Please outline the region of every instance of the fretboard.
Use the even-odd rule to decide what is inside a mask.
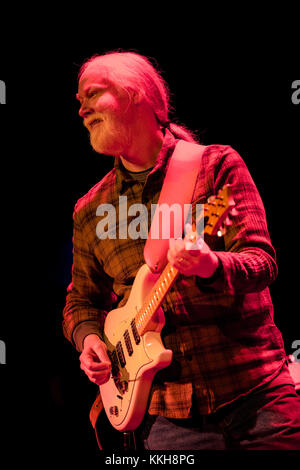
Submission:
[[[151,291],[148,295],[143,305],[137,314],[135,318],[135,324],[137,329],[140,336],[144,334],[147,330],[147,328],[150,324],[152,319],[165,297],[167,293],[173,284],[177,277],[180,272],[168,262],[159,278],[156,282]]]

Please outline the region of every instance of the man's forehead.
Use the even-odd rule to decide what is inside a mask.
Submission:
[[[103,85],[107,85],[108,83],[108,76],[107,69],[99,64],[89,64],[82,74],[79,81],[78,89],[83,91],[89,84],[93,83]]]

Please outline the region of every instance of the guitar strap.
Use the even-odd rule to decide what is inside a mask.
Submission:
[[[155,273],[161,272],[167,263],[167,254],[170,238],[177,238],[182,235],[187,213],[186,208],[190,205],[192,198],[202,156],[206,146],[188,142],[183,140],[179,140],[176,145],[170,160],[157,205],[152,221],[147,240],[144,249],[144,258],[151,271]],[[173,213],[173,224],[171,221],[171,213]]]

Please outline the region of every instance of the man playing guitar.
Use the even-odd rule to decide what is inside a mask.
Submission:
[[[159,289],[165,286],[163,282],[154,288],[157,277],[144,262],[145,236],[131,236],[136,205],[146,208],[148,229],[150,225],[151,206],[157,204],[171,156],[180,141],[198,144],[192,133],[184,127],[169,121],[169,95],[166,83],[147,58],[133,52],[113,52],[91,58],[81,67],[77,97],[80,102],[79,114],[89,132],[91,145],[101,158],[108,154],[115,157],[115,167],[76,204],[74,212],[74,239],[72,282],[68,288],[63,327],[65,335],[79,351],[81,367],[91,381],[101,388],[91,412],[92,425],[101,432],[99,416],[104,405],[108,419],[117,432],[138,429],[141,444],[144,449],[296,449],[300,447],[300,403],[287,367],[282,337],[273,320],[273,307],[268,287],[276,279],[277,269],[274,249],[270,241],[263,204],[245,163],[236,151],[227,145],[208,145],[204,150],[193,189],[192,206],[202,204],[209,215],[204,212],[206,228],[200,244],[193,238],[193,249],[188,248],[186,238],[170,238],[167,256],[169,270],[166,275],[175,277],[159,299]],[[226,193],[230,186],[229,202],[235,205],[236,213],[228,212],[227,229],[221,238],[209,232],[209,217],[216,217],[217,225],[220,210],[227,214]],[[111,207],[113,218],[106,217]],[[142,328],[141,322],[146,315],[147,321]],[[142,306],[144,297],[149,300]],[[121,204],[126,199],[126,208]]]

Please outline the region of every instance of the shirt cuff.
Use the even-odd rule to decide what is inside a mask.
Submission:
[[[83,344],[85,337],[91,334],[97,334],[102,341],[102,337],[99,326],[99,322],[95,321],[90,320],[92,321],[86,321],[82,322],[76,326],[73,332],[73,340],[75,344],[77,351],[82,352],[83,348]]]
[[[196,276],[196,282],[199,287],[210,286],[213,284],[222,277],[223,271],[223,266],[221,261],[219,257],[218,258],[218,265],[214,273],[210,277],[206,278],[198,276]]]

